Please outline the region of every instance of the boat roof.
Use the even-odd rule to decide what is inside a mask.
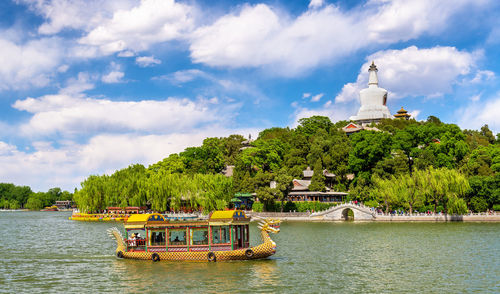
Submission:
[[[158,213],[154,213],[150,214],[133,214],[129,216],[125,224],[125,228],[129,229],[142,228],[147,224],[149,223],[156,222],[165,222],[166,220],[164,216]]]
[[[181,220],[169,219],[158,213],[148,214],[134,214],[129,216],[124,225],[126,229],[143,229],[147,226],[151,225],[155,226],[176,225],[188,226],[202,223],[206,224],[215,225],[242,224],[249,222],[250,218],[245,215],[244,211],[238,210],[229,210],[227,211],[216,211],[211,214],[208,221],[199,219],[193,220]]]
[[[229,219],[240,218],[247,218],[244,212],[240,210],[229,210],[225,211],[215,211],[211,214],[210,219],[211,220]]]

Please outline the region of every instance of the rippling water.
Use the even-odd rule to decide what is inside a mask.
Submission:
[[[109,227],[122,225],[115,223],[76,222],[67,220],[70,213],[56,212],[0,212],[0,292],[17,293],[120,292],[242,292],[325,293],[340,292],[367,293],[406,293],[437,292],[441,293],[500,292],[500,223],[282,223],[280,234],[272,236],[278,245],[278,253],[269,259],[256,261],[204,263],[178,262],[153,262],[115,259],[115,242],[108,238],[105,231]],[[259,236],[256,226],[251,225],[252,244],[258,243]]]

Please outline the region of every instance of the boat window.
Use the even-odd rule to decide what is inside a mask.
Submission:
[[[249,227],[250,226],[246,225],[244,227],[243,225],[244,229],[243,238],[244,242],[248,242],[249,240]]]
[[[229,226],[213,226],[212,229],[212,244],[214,244],[230,243],[230,242]]]
[[[191,242],[191,245],[208,245],[208,228],[200,228],[194,229],[194,228],[190,230],[191,232],[190,238]]]
[[[165,244],[165,230],[152,230],[150,231],[149,232],[149,245],[152,246],[164,246]]]
[[[186,238],[186,230],[184,229],[169,229],[168,233],[169,235],[169,245],[187,245]]]

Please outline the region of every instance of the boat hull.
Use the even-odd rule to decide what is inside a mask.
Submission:
[[[129,259],[161,261],[198,261],[202,262],[207,261],[217,261],[244,260],[249,260],[266,258],[276,253],[276,246],[270,242],[267,242],[255,247],[224,251],[210,251],[188,252],[158,252],[132,251],[124,252],[120,250],[117,250],[117,256],[122,258]]]
[[[102,215],[98,215],[88,214],[86,215],[73,215],[68,218],[69,220],[82,221],[114,221],[119,222],[124,221],[126,220],[128,216],[118,216]]]

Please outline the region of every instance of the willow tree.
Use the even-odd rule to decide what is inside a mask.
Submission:
[[[211,211],[217,209],[224,209],[229,202],[232,196],[232,179],[218,174],[200,174],[158,173],[152,175],[142,183],[141,191],[144,191],[147,200],[150,204],[152,209],[156,211],[179,210],[184,206],[188,206],[195,209],[202,209],[206,211]]]
[[[449,169],[445,168],[435,169],[431,167],[427,170],[425,175],[426,183],[425,188],[426,193],[434,203],[434,213],[439,202],[443,205],[444,211],[446,214],[448,211],[448,204],[456,200],[456,198],[463,198],[470,188],[469,183],[466,177],[458,171],[454,169]]]
[[[81,183],[82,188],[74,193],[74,199],[79,209],[83,212],[95,212],[105,207],[106,184],[107,176],[91,175]]]
[[[396,196],[405,206],[409,208],[409,213],[412,214],[415,206],[423,203],[424,198],[423,187],[425,178],[424,180],[422,173],[423,172],[417,171],[412,174],[413,175],[405,174],[401,175],[397,177],[394,183],[392,183],[394,188],[396,192]]]
[[[376,199],[383,202],[385,207],[385,212],[388,213],[390,205],[394,204],[397,198],[397,188],[393,184],[397,179],[393,176],[389,179],[383,179],[377,176],[372,177],[373,186],[370,191],[371,195]]]

